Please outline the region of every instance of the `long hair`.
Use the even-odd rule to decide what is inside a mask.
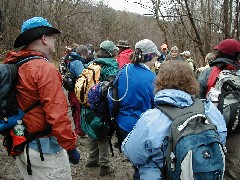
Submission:
[[[100,48],[97,54],[97,58],[114,58],[117,54],[118,52],[119,51],[115,50],[112,52],[107,51]]]
[[[145,54],[143,55],[141,50],[140,48],[136,48],[134,53],[131,54],[130,59],[132,64],[135,64],[144,63],[148,61],[151,61],[152,59],[155,55],[154,53]]]
[[[161,90],[166,89],[174,89],[181,90],[191,95],[198,95],[200,91],[200,87],[198,82],[193,72],[187,62],[175,61],[168,61],[161,64],[157,77],[155,81],[155,89],[154,91],[155,93]]]

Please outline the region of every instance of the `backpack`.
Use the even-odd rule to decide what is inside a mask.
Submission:
[[[0,64],[0,134],[5,134],[8,130],[12,128],[17,124],[17,120],[21,119],[26,112],[27,114],[27,111],[22,111],[18,108],[18,104],[16,95],[17,91],[16,86],[18,75],[18,68],[23,64],[33,59],[40,59],[43,57],[37,56],[32,56],[34,57],[29,57],[22,60],[15,64]]]
[[[90,106],[90,108],[97,116],[102,117],[108,117],[105,119],[109,119],[114,120],[116,117],[118,113],[119,109],[119,102],[126,96],[128,89],[128,87],[123,97],[119,98],[118,95],[118,80],[124,68],[121,69],[116,76],[110,76],[106,77],[105,81],[99,82],[96,84],[91,88],[90,89],[88,93],[88,103]],[[127,74],[127,65],[125,65],[126,67],[126,77],[128,77]],[[128,79],[127,82],[128,84]]]
[[[240,127],[239,119],[240,115],[239,111],[240,101],[240,71],[238,70],[222,70],[218,76],[217,79],[215,86],[211,88],[206,97],[216,105],[219,110],[223,115],[226,122],[228,135],[227,137],[235,133],[240,133]]]
[[[88,66],[88,67],[84,69],[77,79],[76,81],[75,88],[75,93],[77,98],[80,102],[83,105],[88,107],[90,106],[88,102],[88,93],[91,87],[92,87],[100,81],[100,78],[101,66],[97,64],[93,63]]]
[[[112,85],[115,76],[109,76],[111,77],[107,77],[105,81],[99,82],[92,87],[90,89],[88,93],[88,104],[90,105],[90,109],[99,117],[108,117],[105,119],[110,119],[110,115],[109,104],[107,97],[108,89],[110,85],[111,83]]]
[[[65,74],[63,76],[62,84],[64,88],[68,91],[70,91],[74,90],[77,77],[70,72],[70,68],[67,66],[71,65],[69,64],[65,67],[67,67],[66,70]]]
[[[115,119],[117,116],[119,112],[120,101],[124,99],[128,92],[128,65],[130,64],[125,64],[121,69],[113,81],[112,80],[110,84],[109,82],[108,92],[107,93],[107,97],[109,105],[110,115],[112,119]],[[121,72],[122,74],[125,68],[126,80],[126,90],[123,96],[121,97],[118,96],[118,80],[121,74]]]
[[[207,179],[223,179],[224,170],[225,164],[225,156],[224,154],[225,150],[224,146],[220,142],[219,135],[216,128],[213,124],[209,117],[206,116],[204,112],[204,107],[203,103],[200,99],[196,98],[193,105],[189,107],[182,108],[178,108],[170,105],[161,105],[156,107],[160,110],[173,121],[171,127],[170,132],[170,136],[168,142],[166,158],[166,164],[167,172],[168,179],[178,180]]]
[[[32,174],[31,165],[29,158],[29,142],[35,140],[37,141],[37,145],[39,149],[41,160],[44,161],[44,159],[39,139],[38,138],[43,136],[50,135],[52,130],[50,127],[43,131],[34,134],[30,133],[25,129],[24,136],[17,136],[13,133],[13,129],[16,124],[18,120],[22,119],[23,116],[31,110],[40,105],[40,100],[34,103],[24,110],[19,109],[16,95],[17,93],[16,85],[18,76],[18,68],[23,64],[33,59],[41,59],[44,57],[37,56],[28,57],[23,59],[15,64],[0,64],[0,134],[4,135],[3,142],[3,146],[6,150],[9,156],[13,156],[14,157],[20,154],[24,151],[26,145],[27,161],[27,171],[30,176]]]
[[[105,81],[99,82],[96,84],[91,88],[90,89],[88,93],[88,102],[90,106],[90,108],[97,116],[102,117],[108,117],[108,119],[115,119],[118,113],[119,107],[119,101],[120,101],[118,97],[118,81],[119,77],[122,72],[122,70],[121,69],[116,76],[108,76]]]
[[[90,109],[94,112],[96,116],[100,117],[103,125],[105,125],[104,124],[108,126],[108,133],[110,149],[112,153],[112,157],[114,155],[111,142],[111,138],[115,132],[119,143],[120,142],[122,142],[121,134],[118,130],[117,125],[115,119],[119,111],[119,102],[125,97],[127,93],[127,89],[125,94],[123,97],[119,99],[118,94],[118,80],[124,68],[122,68],[118,73],[116,76],[110,76],[106,77],[105,81],[99,82],[96,84],[91,88],[90,89],[88,93],[88,102],[90,106]],[[121,153],[121,149],[119,145],[119,150]],[[127,66],[126,68],[126,75],[127,73]]]

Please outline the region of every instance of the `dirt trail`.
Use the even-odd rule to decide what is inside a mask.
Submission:
[[[75,165],[71,165],[72,173],[73,180],[131,180],[134,171],[131,164],[126,159],[120,152],[119,154],[119,150],[113,147],[114,153],[114,157],[111,157],[111,162],[115,172],[104,177],[100,177],[99,174],[99,167],[95,168],[86,168],[85,166],[87,161],[88,151],[88,139],[87,137],[81,138],[79,136],[78,141],[78,148],[80,152],[81,156],[81,159],[79,164]],[[13,158],[8,156],[3,146],[2,145],[2,137],[0,134],[0,140],[1,138],[0,145],[0,180],[22,180],[22,179],[17,167]],[[116,137],[114,136],[112,140],[112,144],[116,141]],[[72,120],[71,116],[71,112],[69,108],[69,112],[68,114],[71,120]],[[73,123],[72,124],[74,127]]]

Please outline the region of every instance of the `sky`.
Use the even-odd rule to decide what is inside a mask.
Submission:
[[[135,13],[142,14],[150,14],[150,12],[144,8],[143,8],[138,4],[133,2],[141,2],[143,4],[148,5],[149,0],[103,0],[104,2],[114,9],[119,10],[124,10]]]

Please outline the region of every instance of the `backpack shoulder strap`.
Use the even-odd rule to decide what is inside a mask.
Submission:
[[[193,115],[196,114],[203,114],[204,112],[204,107],[202,101],[198,98],[196,98],[191,106],[183,108],[179,108],[171,105],[161,105],[155,106],[159,109],[173,121],[179,117],[181,117],[181,119],[187,119]]]
[[[128,65],[130,64],[125,64],[118,72],[115,78],[110,84],[108,88],[108,96],[111,100],[115,102],[119,102],[127,95],[128,89]],[[124,94],[120,99],[118,96],[118,81],[120,76],[123,72],[125,69],[126,77],[126,90]],[[111,96],[110,91],[111,89],[113,92],[113,97]]]
[[[25,58],[20,61],[16,63],[17,67],[19,67],[23,64],[33,59],[45,59],[43,57],[39,56],[33,56]]]
[[[29,106],[31,107],[26,108],[23,112],[26,114],[30,111],[36,107],[40,105],[40,100],[37,100],[36,102],[31,105]]]
[[[211,87],[214,87],[216,83],[217,79],[217,78],[221,72],[222,71],[219,67],[215,66],[213,67],[208,79],[207,84],[207,90],[206,94],[210,91]]]
[[[197,134],[207,130],[213,130],[217,132],[216,128],[211,121],[205,114],[204,105],[202,101],[198,98],[196,98],[193,103],[190,107],[180,108],[169,106],[162,105],[156,107],[159,109],[173,121],[170,132],[171,132],[170,137],[174,137],[172,141],[171,147],[171,151],[175,148],[178,141],[183,137],[192,134]],[[197,129],[193,129],[187,125],[189,125],[190,123],[192,127],[197,127]]]

